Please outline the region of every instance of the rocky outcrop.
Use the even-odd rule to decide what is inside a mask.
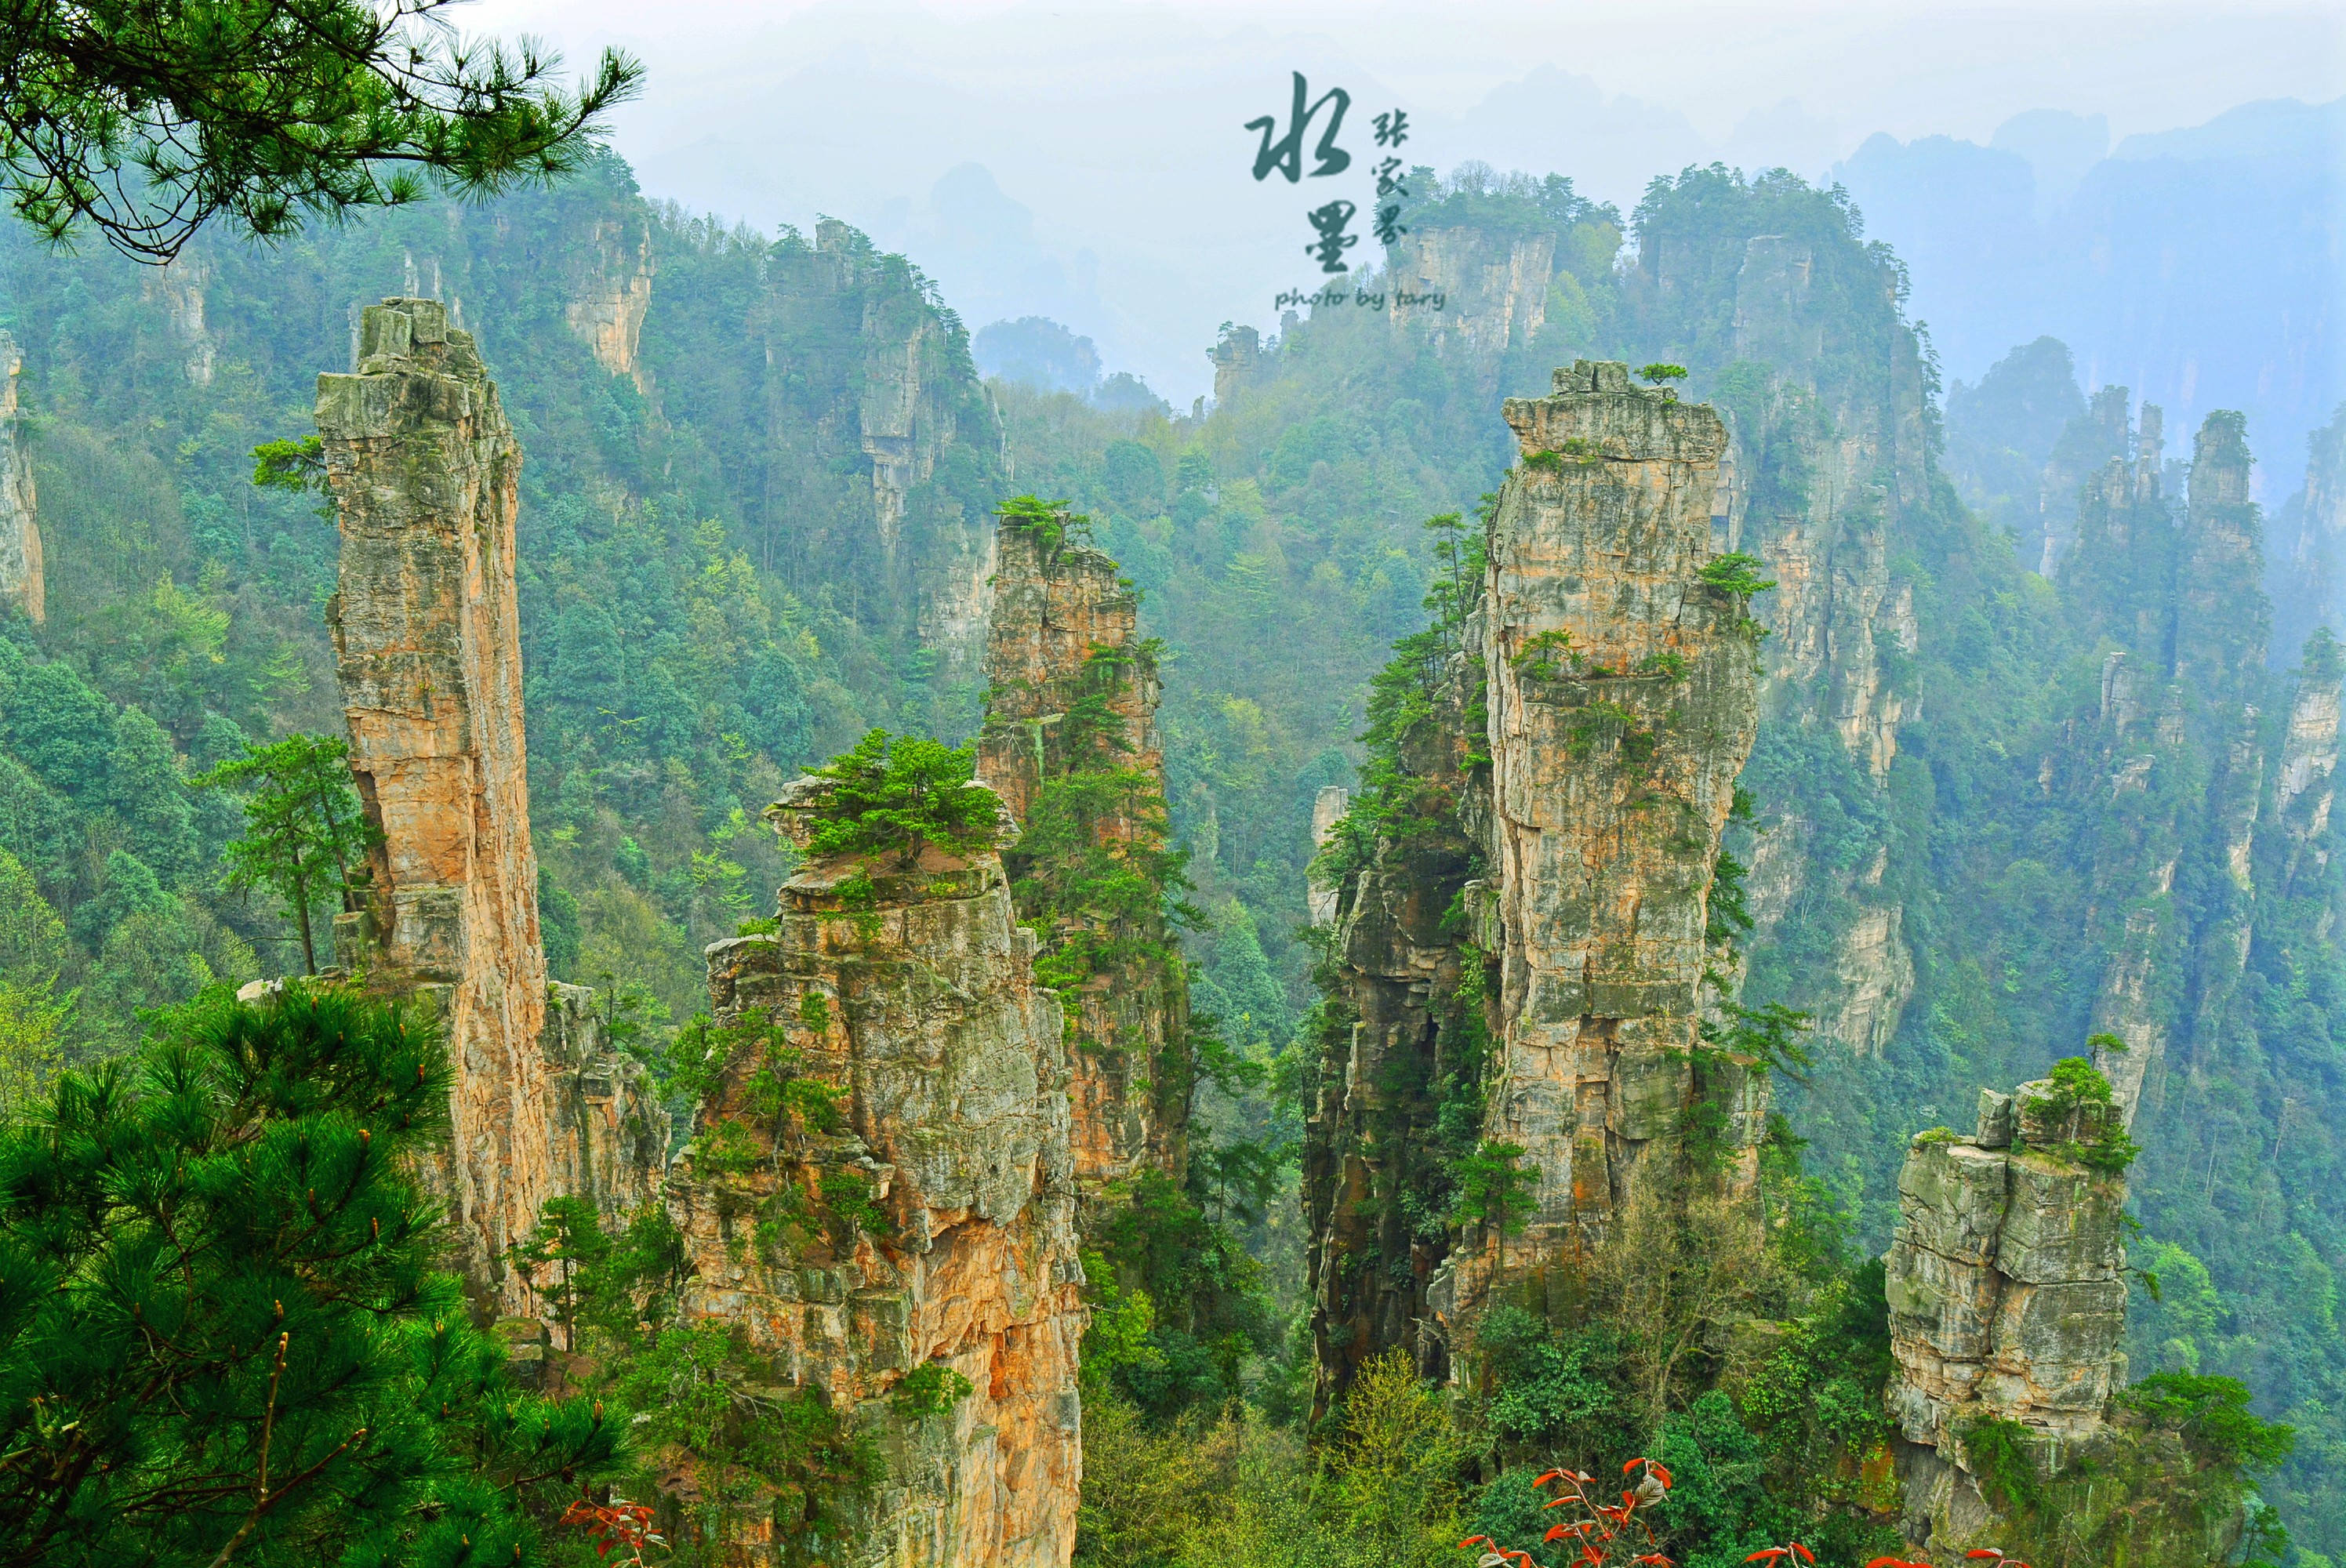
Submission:
[[[2341,676],[2346,674],[2346,652],[2326,628],[2319,628],[2306,643],[2274,788],[2274,814],[2286,840],[2280,891],[2285,895],[2303,879],[2308,886],[2323,872],[2328,860],[2326,836],[2334,799],[2340,743]]]
[[[2270,638],[2270,607],[2263,595],[2262,532],[2259,511],[2249,495],[2251,461],[2241,414],[2219,411],[2208,416],[2196,438],[2189,478],[2188,521],[2176,578],[2176,673],[2210,696],[2239,701],[2261,671]]]
[[[0,330],[0,599],[20,610],[37,626],[46,619],[45,568],[33,474],[18,441],[20,352],[12,334]]]
[[[1434,709],[1400,738],[1399,762],[1413,782],[1411,830],[1384,838],[1372,860],[1331,888],[1331,992],[1303,1145],[1301,1178],[1315,1370],[1313,1417],[1325,1416],[1363,1363],[1397,1346],[1410,1349],[1426,1378],[1443,1376],[1448,1354],[1434,1292],[1454,1239],[1443,1207],[1458,1134],[1443,1125],[1444,1105],[1480,1123],[1489,1035],[1485,932],[1460,932],[1452,917],[1472,896],[1478,913],[1489,910],[1486,883],[1471,885],[1478,849],[1462,820],[1486,816],[1482,779],[1470,765],[1466,692],[1474,678],[1463,654],[1453,657]]]
[[[1717,1097],[1737,1147],[1729,1184],[1749,1181],[1764,1100],[1761,1077],[1733,1060],[1695,1071],[1708,964],[1707,902],[1736,778],[1751,748],[1757,716],[1754,625],[1739,591],[1705,581],[1726,432],[1713,410],[1631,384],[1624,364],[1584,361],[1556,372],[1554,396],[1504,404],[1525,459],[1506,479],[1488,528],[1486,575],[1456,644],[1421,672],[1431,699],[1392,740],[1397,782],[1375,805],[1392,824],[1336,886],[1330,987],[1306,1133],[1302,1179],[1318,1373],[1314,1409],[1325,1410],[1365,1359],[1396,1345],[1412,1348],[1424,1376],[1458,1375],[1455,1355],[1497,1284],[1501,1236],[1446,1213],[1455,1159],[1482,1144],[1515,1145],[1533,1189],[1527,1232],[1504,1238],[1508,1289],[1561,1312],[1573,1292],[1567,1277],[1642,1190],[1659,1190],[1688,1110]]]
[[[1390,299],[1387,309],[1392,322],[1416,324],[1435,351],[1492,371],[1509,351],[1528,345],[1545,324],[1548,291],[1554,275],[1556,239],[1554,232],[1497,233],[1479,227],[1428,227],[1405,232],[1392,249],[1384,281]]]
[[[631,208],[622,216],[596,218],[574,261],[564,318],[570,331],[586,345],[599,365],[613,374],[627,376],[641,392],[651,389],[639,358],[640,331],[650,303],[655,269],[649,226],[641,211]]]
[[[437,301],[395,298],[364,311],[357,372],[320,376],[317,413],[342,537],[338,590],[330,610],[354,775],[367,814],[381,830],[362,907],[338,921],[338,947],[371,986],[424,1003],[446,1031],[454,1069],[452,1141],[437,1179],[455,1219],[461,1262],[477,1292],[525,1310],[526,1289],[505,1268],[505,1250],[535,1224],[546,1199],[565,1192],[595,1192],[614,1214],[648,1202],[666,1141],[666,1121],[635,1070],[603,1050],[581,1000],[561,997],[553,1011],[536,915],[537,867],[529,830],[515,572],[519,449],[470,335],[452,327]]]
[[[2039,482],[2039,510],[2043,543],[2037,570],[2049,580],[2055,578],[2076,538],[2080,498],[2084,484],[2113,460],[2128,457],[2132,435],[2128,388],[2110,385],[2095,392],[2086,412],[2071,420],[2055,443]]]
[[[206,321],[207,291],[212,278],[212,265],[200,253],[187,249],[164,264],[144,270],[141,280],[148,299],[162,308],[169,338],[182,357],[182,370],[189,382],[199,387],[209,387],[214,378],[217,356],[215,338]]]
[[[1329,784],[1321,787],[1315,796],[1311,821],[1311,843],[1315,857],[1324,847],[1349,808],[1350,793],[1342,785]],[[1316,927],[1330,925],[1335,918],[1339,901],[1339,889],[1313,884],[1307,888],[1307,910],[1311,924]]]
[[[966,331],[917,271],[847,225],[825,219],[810,240],[793,231],[776,246],[768,263],[762,322],[766,428],[762,560],[796,585],[828,585],[831,599],[874,636],[877,646],[900,649],[906,675],[930,687],[933,701],[918,717],[932,732],[964,736],[976,727],[994,544],[990,509],[1003,493],[1008,469],[1000,420],[972,363]]]
[[[1982,1489],[1986,1422],[2022,1446],[2026,1461],[2046,1475],[2105,1441],[2110,1397],[2127,1378],[2120,1345],[2126,1308],[2125,1181],[2097,1152],[2109,1148],[2117,1123],[2114,1106],[2044,1081],[2021,1085],[2015,1095],[1983,1091],[1976,1130],[1966,1138],[1939,1128],[1913,1139],[1899,1183],[1901,1217],[1886,1265],[1894,1366],[1885,1398],[1901,1436],[1900,1468],[1907,1487],[1906,1534],[1943,1560],[1988,1541],[2003,1520]]]
[[[777,933],[720,942],[709,949],[712,1008],[719,1026],[740,1042],[671,1177],[668,1201],[694,1266],[682,1307],[688,1319],[734,1325],[791,1386],[811,1390],[875,1443],[884,1463],[847,1563],[894,1568],[1064,1568],[1072,1552],[1081,1451],[1076,1360],[1083,1327],[1063,1019],[1056,997],[1034,981],[1035,936],[1017,923],[1002,861],[991,852],[956,859],[931,847],[914,865],[844,859],[807,863],[781,891]],[[839,1119],[830,1127],[777,1112],[776,1074],[812,1077],[831,1092]],[[768,1520],[735,1543],[750,1563],[780,1563]],[[923,1409],[904,1398],[906,1377],[929,1367],[944,1390]],[[792,830],[813,786],[802,780],[772,815]]]
[[[1711,503],[1728,436],[1716,412],[1630,383],[1624,365],[1582,361],[1556,374],[1554,396],[1504,405],[1526,457],[1504,484],[1491,529],[1479,649],[1488,692],[1491,810],[1485,837],[1500,941],[1500,1054],[1485,1135],[1523,1147],[1538,1187],[1522,1256],[1567,1257],[1601,1235],[1654,1160],[1666,1158],[1696,1091],[1692,1068],[1706,962],[1706,902],[1735,780],[1752,746],[1757,715],[1752,626],[1738,596],[1706,584]],[[1462,1274],[1461,1305],[1474,1293]]]
[[[1260,334],[1254,327],[1239,325],[1225,325],[1214,348],[1207,351],[1214,369],[1214,401],[1217,406],[1227,406],[1263,360]]]
[[[1071,536],[1082,524],[1063,513],[1048,522],[1005,513],[1001,525],[986,662],[986,718],[978,738],[980,776],[1049,852],[1014,848],[1005,857],[1019,892],[1018,917],[1038,930],[1070,1013],[1072,1137],[1076,1180],[1093,1196],[1150,1166],[1178,1177],[1186,1166],[1184,1073],[1176,1061],[1187,1021],[1187,979],[1161,914],[1134,921],[1070,901],[1052,867],[1068,849],[1094,847],[1145,871],[1165,846],[1164,761],[1155,719],[1160,691],[1153,647],[1137,635],[1138,598],[1110,557]]]

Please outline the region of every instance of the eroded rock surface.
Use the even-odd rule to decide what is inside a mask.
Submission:
[[[1585,361],[1556,373],[1555,396],[1504,404],[1527,459],[1505,482],[1492,530],[1482,633],[1492,760],[1488,850],[1504,941],[1500,997],[1503,1060],[1487,1135],[1523,1146],[1539,1182],[1526,1253],[1564,1256],[1587,1242],[1627,1198],[1645,1162],[1669,1148],[1693,1091],[1690,1064],[1706,961],[1706,901],[1734,784],[1752,745],[1757,718],[1753,646],[1740,602],[1699,578],[1710,554],[1710,512],[1727,433],[1713,411],[1630,385],[1624,365]]]
[[[1066,518],[1048,528],[1007,516],[1001,526],[986,659],[987,716],[979,736],[979,772],[1023,827],[1035,827],[1038,803],[1054,818],[1066,818],[1070,799],[1051,787],[1073,772],[1130,776],[1091,830],[1096,841],[1113,850],[1152,851],[1164,841],[1163,755],[1154,719],[1161,691],[1153,651],[1137,634],[1138,599],[1109,556],[1066,535]],[[1100,966],[1062,998],[1072,1009],[1072,1141],[1077,1180],[1090,1196],[1150,1165],[1178,1178],[1187,1159],[1180,1101],[1156,1092],[1168,1043],[1178,1043],[1187,1020],[1187,983],[1161,917],[1143,921],[1139,931],[1104,932],[1092,912],[1043,908],[1040,894],[1021,899],[1019,916],[1036,926],[1046,950],[1098,934],[1121,939],[1129,955]],[[1025,879],[1027,858],[1015,847],[1005,855],[1013,878]]]
[[[43,623],[46,616],[45,568],[33,474],[18,443],[18,379],[22,367],[21,354],[13,335],[0,330],[0,598],[20,608],[36,626]]]
[[[2123,1176],[2091,1167],[2081,1156],[2108,1136],[2117,1113],[2109,1104],[2066,1104],[2042,1080],[2009,1095],[1983,1091],[1976,1130],[1965,1138],[1939,1129],[1914,1139],[1900,1179],[1901,1220],[1889,1255],[1887,1280],[1894,1368],[1885,1398],[1908,1451],[1900,1456],[1908,1484],[1907,1534],[1946,1555],[1980,1543],[1997,1519],[1979,1487],[1982,1466],[1966,1446],[1966,1434],[1984,1418],[2016,1424],[2031,1461],[2048,1474],[2104,1440],[2110,1395],[2125,1383],[2127,1361],[2120,1349],[2127,1297]]]
[[[446,1031],[454,1071],[452,1143],[438,1177],[459,1231],[461,1259],[476,1289],[525,1311],[528,1293],[505,1265],[505,1250],[535,1224],[548,1196],[594,1192],[613,1216],[649,1200],[667,1139],[666,1120],[635,1070],[606,1051],[582,1000],[550,994],[537,919],[537,867],[529,830],[514,558],[520,451],[470,335],[451,326],[438,301],[397,298],[364,311],[357,372],[320,376],[317,414],[342,538],[338,590],[330,613],[355,776],[366,811],[381,830],[363,908],[338,921],[337,946],[373,988],[407,994],[432,1008]]]
[[[756,1054],[737,1056],[670,1179],[668,1202],[695,1266],[683,1302],[687,1317],[737,1324],[793,1385],[820,1388],[827,1403],[876,1440],[886,1466],[850,1562],[908,1568],[1063,1568],[1072,1553],[1081,1456],[1076,1359],[1083,1326],[1062,1009],[1034,980],[1035,936],[1017,923],[1001,860],[990,852],[962,860],[931,849],[912,867],[885,857],[870,868],[871,892],[855,895],[864,866],[852,858],[807,864],[781,891],[778,933],[724,941],[709,948],[711,1002],[719,1025],[769,1025],[838,1096],[843,1124],[834,1134],[793,1134],[760,1097]],[[907,1374],[930,1364],[958,1371],[972,1390],[944,1413],[904,1414],[890,1397]],[[786,1212],[817,1217],[799,1243],[780,1242],[767,1222]],[[880,1217],[844,1217],[835,1196],[844,1180]],[[766,1535],[741,1540],[757,1562],[776,1561]],[[724,1126],[732,1141],[719,1158],[711,1131]]]

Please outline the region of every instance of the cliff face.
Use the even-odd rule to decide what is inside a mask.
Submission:
[[[632,209],[593,219],[586,240],[572,262],[573,272],[564,318],[571,331],[586,344],[598,364],[613,374],[628,376],[641,392],[651,389],[639,355],[641,330],[650,304],[655,270],[649,227],[639,210]]]
[[[1665,1156],[1694,1091],[1690,1069],[1706,958],[1706,901],[1736,779],[1752,746],[1757,713],[1751,643],[1739,601],[1700,580],[1710,549],[1710,509],[1727,433],[1713,411],[1631,386],[1624,365],[1584,362],[1556,375],[1555,396],[1504,404],[1527,459],[1503,487],[1491,533],[1480,648],[1488,693],[1492,809],[1486,838],[1501,930],[1501,1061],[1487,1135],[1524,1145],[1539,1184],[1525,1250],[1535,1257],[1568,1257],[1630,1198],[1646,1162]]]
[[[1159,912],[1121,917],[1081,899],[1051,872],[1064,856],[1099,853],[1133,864],[1162,851],[1166,835],[1162,751],[1154,719],[1160,694],[1154,653],[1137,633],[1137,598],[1107,555],[1066,537],[1067,518],[1042,525],[1006,515],[1001,528],[986,657],[987,715],[979,736],[979,769],[1032,840],[1005,854],[1021,919],[1036,928],[1071,1017],[1073,1145],[1076,1176],[1088,1196],[1150,1165],[1178,1178],[1186,1165],[1182,1100],[1170,1047],[1178,1045],[1187,1015],[1187,982]]]
[[[1887,278],[1825,279],[1826,260],[1808,239],[1763,233],[1745,240],[1729,280],[1705,283],[1692,257],[1659,257],[1657,293],[1731,290],[1734,375],[1720,395],[1734,419],[1732,483],[1724,489],[1726,537],[1762,557],[1778,586],[1769,601],[1762,711],[1787,738],[1828,730],[1876,788],[1887,784],[1908,699],[1894,674],[1921,644],[1912,585],[1892,571],[1892,538],[1927,492],[1922,369],[1911,333],[1890,330],[1861,351],[1881,362],[1851,371],[1848,299],[1834,288],[1882,289],[1885,316],[1895,309]],[[1858,1055],[1879,1054],[1897,1033],[1915,984],[1902,901],[1885,880],[1886,841],[1831,864],[1817,864],[1807,801],[1770,797],[1759,802],[1768,827],[1755,849],[1755,948],[1767,943],[1795,908],[1828,911],[1832,962],[1790,978],[1794,1000],[1815,1015],[1817,1033]]]
[[[1545,323],[1548,290],[1554,275],[1556,236],[1551,232],[1494,234],[1477,227],[1429,227],[1407,232],[1393,249],[1384,281],[1391,296],[1387,310],[1394,323],[1418,322],[1437,351],[1461,353],[1484,369],[1494,368],[1509,350],[1528,344]]]
[[[2104,1443],[2109,1397],[2126,1380],[2126,1358],[2117,1350],[2125,1320],[2124,1178],[2085,1163],[2116,1125],[2111,1105],[2062,1099],[2049,1081],[2023,1084],[2015,1096],[1984,1091],[1976,1131],[1967,1139],[1938,1130],[1915,1138],[1899,1182],[1901,1221],[1889,1255],[1887,1282],[1894,1367],[1886,1399],[1904,1441],[1899,1460],[1908,1492],[1907,1536],[1944,1558],[1988,1540],[2004,1522],[1981,1491],[1981,1477],[1994,1474],[1979,1450],[1982,1418],[2014,1423],[2028,1460],[2047,1472]]]
[[[686,1317],[736,1325],[793,1386],[820,1388],[827,1404],[876,1440],[885,1463],[852,1561],[892,1568],[1064,1568],[1072,1552],[1081,1452],[1076,1360],[1083,1327],[1063,1019],[1057,999],[1034,981],[1035,936],[1017,924],[1004,869],[993,853],[959,860],[931,849],[914,867],[875,864],[867,898],[842,886],[864,869],[852,858],[808,864],[781,891],[778,934],[723,941],[709,948],[711,1005],[719,1026],[747,1033],[671,1177],[668,1201],[695,1268],[683,1301]],[[781,1053],[836,1094],[841,1124],[831,1132],[792,1126],[766,1093]],[[910,1412],[895,1396],[907,1374],[932,1365],[960,1374],[971,1390],[943,1411]],[[753,1562],[778,1561],[763,1535],[740,1542]]]
[[[1477,913],[1489,910],[1488,883],[1474,880],[1480,851],[1462,820],[1487,817],[1487,779],[1469,765],[1468,692],[1476,678],[1463,653],[1448,660],[1432,710],[1399,738],[1398,759],[1413,794],[1409,825],[1380,842],[1372,861],[1323,893],[1333,929],[1329,952],[1327,1023],[1307,1111],[1301,1176],[1315,1360],[1314,1419],[1327,1413],[1362,1363],[1396,1346],[1411,1349],[1423,1376],[1439,1379],[1449,1366],[1433,1294],[1454,1240],[1439,1196],[1447,1190],[1457,1135],[1443,1125],[1445,1101],[1462,1106],[1478,1122],[1488,1053],[1486,933],[1460,932],[1453,917],[1472,893]]]
[[[189,381],[199,387],[209,387],[214,378],[217,354],[214,336],[207,321],[207,290],[212,280],[212,266],[199,252],[189,250],[160,266],[143,270],[142,283],[148,299],[162,307],[170,340],[182,355],[183,371]]]
[[[1602,1239],[1624,1207],[1669,1179],[1685,1115],[1702,1096],[1723,1100],[1736,1184],[1750,1177],[1765,1081],[1731,1061],[1696,1078],[1710,890],[1721,835],[1758,720],[1752,630],[1739,595],[1704,582],[1726,433],[1714,411],[1630,384],[1626,365],[1584,361],[1555,373],[1556,395],[1503,405],[1526,459],[1506,479],[1489,524],[1482,593],[1457,648],[1429,673],[1431,701],[1394,738],[1399,787],[1372,854],[1337,888],[1328,1015],[1307,1129],[1303,1176],[1319,1379],[1314,1408],[1326,1409],[1363,1360],[1396,1344],[1413,1348],[1426,1376],[1448,1368],[1453,1339],[1488,1303],[1504,1254],[1508,1288],[1556,1307],[1571,1294],[1547,1283]],[[1454,1161],[1479,1143],[1515,1145],[1532,1186],[1528,1228],[1518,1237],[1453,1220],[1422,1196],[1447,1192]]]
[[[13,336],[0,330],[0,598],[20,608],[36,626],[46,619],[45,571],[33,474],[18,443],[18,377],[22,368],[21,355]]]
[[[824,219],[811,242],[792,237],[772,257],[763,321],[767,436],[765,506],[769,559],[796,584],[829,581],[853,614],[940,692],[931,728],[958,735],[974,728],[995,537],[987,513],[1005,477],[1001,423],[971,363],[966,333],[903,259],[882,254],[848,225]]]
[[[365,908],[338,921],[338,945],[375,987],[409,993],[432,1006],[446,1030],[454,1069],[453,1143],[440,1177],[460,1231],[464,1264],[479,1289],[525,1304],[504,1261],[506,1247],[534,1226],[545,1199],[566,1190],[607,1193],[615,1210],[645,1201],[666,1140],[665,1117],[640,1090],[640,1073],[607,1060],[574,1001],[564,1001],[549,1031],[547,981],[536,916],[537,868],[529,831],[514,562],[519,450],[470,335],[452,328],[437,301],[397,298],[364,311],[358,372],[320,375],[317,414],[343,545],[332,620],[355,778],[367,813],[381,830]]]

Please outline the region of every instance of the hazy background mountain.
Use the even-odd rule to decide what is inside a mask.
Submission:
[[[1877,7],[1708,7],[1666,3],[1602,11],[1473,4],[1428,9],[1311,4],[1087,6],[749,5],[703,0],[651,13],[603,1],[492,0],[465,14],[468,27],[541,34],[576,59],[609,42],[643,54],[660,89],[619,117],[617,141],[648,192],[759,227],[841,216],[921,264],[975,331],[995,321],[1043,315],[1093,341],[1107,370],[1132,372],[1179,407],[1211,387],[1205,350],[1223,320],[1275,328],[1279,290],[1311,286],[1304,188],[1250,179],[1253,117],[1285,107],[1290,69],[1354,95],[1348,144],[1366,168],[1367,115],[1397,105],[1413,117],[1412,161],[1570,172],[1582,193],[1631,209],[1652,178],[1710,160],[1841,179],[1913,274],[1912,313],[1929,324],[1949,378],[1974,382],[2007,350],[2048,333],[2071,345],[2086,388],[2120,382],[2191,421],[2213,406],[2243,407],[2270,464],[2259,492],[2274,503],[2295,488],[2304,435],[2342,399],[2340,95],[2346,92],[2346,26],[2329,7],[2065,8],[1886,15]]]

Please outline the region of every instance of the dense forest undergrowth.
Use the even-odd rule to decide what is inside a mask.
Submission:
[[[1544,257],[1531,297],[1467,298],[1449,321],[1343,309],[1219,339],[1218,402],[1192,417],[977,379],[962,324],[915,269],[837,226],[770,239],[646,203],[613,161],[557,193],[393,213],[261,250],[209,242],[159,272],[0,236],[0,321],[17,339],[48,566],[46,624],[11,623],[0,649],[0,1058],[9,1086],[130,1050],[144,1010],[301,965],[295,925],[277,901],[229,891],[217,853],[240,822],[230,792],[192,783],[260,740],[341,728],[325,617],[337,540],[311,492],[252,483],[253,448],[308,433],[312,377],[350,361],[353,300],[439,294],[479,338],[524,447],[520,586],[541,909],[554,974],[602,987],[616,1035],[669,1073],[678,1028],[707,1004],[701,946],[764,914],[792,858],[756,820],[782,782],[877,727],[969,738],[981,711],[965,625],[995,506],[1014,491],[1068,500],[1141,592],[1143,629],[1160,639],[1168,820],[1203,926],[1188,938],[1192,1004],[1240,1071],[1199,1092],[1200,1151],[1229,1167],[1146,1189],[1096,1249],[1084,1547],[1089,1562],[1457,1561],[1456,1541],[1530,1518],[1525,1462],[1668,1463],[1674,1556],[1734,1561],[1797,1530],[1851,1559],[1879,1545],[1880,1274],[1906,1139],[2124,1024],[2158,1061],[2141,1093],[2134,1260],[2160,1281],[2132,1307],[2134,1372],[2239,1377],[2298,1442],[2264,1485],[2309,1568],[2346,1551],[2346,1340],[2337,1319],[2342,1047],[2337,856],[2280,798],[2296,695],[2337,673],[2314,606],[2284,603],[2273,651],[2261,559],[2199,560],[2188,465],[2144,448],[2140,413],[2096,405],[2042,347],[1942,402],[1926,338],[1903,319],[1901,268],[1835,193],[1711,168],[1658,181],[1632,215],[1585,201],[1561,178],[1426,178],[1411,225],[1463,233],[1477,258]],[[1373,680],[1452,584],[1429,516],[1473,515],[1517,453],[1496,409],[1580,356],[1676,362],[1730,421],[1735,481],[1719,541],[1769,561],[1766,708],[1732,855],[1749,870],[1746,1000],[1814,1014],[1810,1069],[1782,1083],[1770,1173],[1787,1226],[1739,1281],[1797,1335],[1746,1379],[1640,1381],[1636,1329],[1566,1343],[1494,1323],[1504,1376],[1458,1408],[1382,1362],[1326,1431],[1307,1434],[1310,1369],[1292,1154],[1317,996],[1307,870],[1322,787],[1362,783]],[[2148,462],[2160,498],[2087,515],[2051,579],[2039,573],[2045,522],[2111,457]],[[2071,487],[2025,519],[2020,496],[2060,450]],[[2114,1021],[2111,973],[2134,942],[2147,976]],[[2135,738],[2108,695],[2112,655],[2134,673]],[[2259,433],[2226,429],[2200,451],[2230,463]],[[1778,284],[1772,247],[1800,248],[1799,289]]]

